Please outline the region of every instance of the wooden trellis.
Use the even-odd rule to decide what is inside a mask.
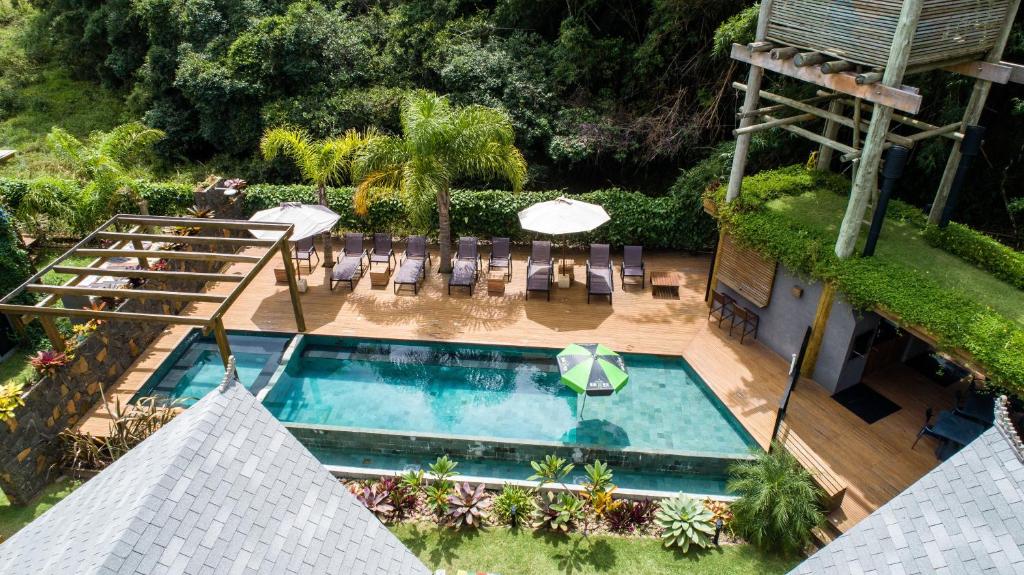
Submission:
[[[198,326],[214,333],[222,358],[226,362],[231,354],[222,318],[243,291],[275,255],[280,254],[286,271],[293,310],[299,331],[306,330],[289,243],[293,228],[291,224],[196,218],[144,216],[119,214],[111,218],[67,251],[0,300],[0,310],[22,334],[27,323],[38,319],[55,349],[64,350],[65,343],[54,321],[58,317],[73,317],[94,320],[120,320],[178,325]],[[207,316],[180,316],[173,313],[144,313],[102,309],[70,309],[53,305],[62,294],[102,298],[213,303],[219,305]],[[199,291],[171,291],[146,289],[146,283],[135,289],[124,287],[115,288],[80,285],[89,276],[105,276],[143,280],[190,281],[203,285],[207,282],[228,282],[236,284],[228,294],[212,294]],[[209,262],[214,264],[251,263],[252,267],[243,275],[156,269],[151,265],[158,260]],[[277,239],[229,237],[229,231],[268,230],[282,233]],[[185,244],[191,246],[205,246],[211,251],[182,251],[163,249],[144,249],[144,241],[153,244]],[[114,269],[101,267],[109,258],[135,258],[138,262],[137,269]],[[46,285],[40,279],[51,271],[74,276],[62,285]],[[34,305],[12,303],[25,293],[46,294]],[[168,227],[198,228],[201,235],[180,235],[163,232]],[[95,258],[86,266],[74,266],[64,263],[73,256],[86,256]],[[235,250],[251,247],[267,248],[262,255],[239,254]],[[98,246],[99,242],[110,242],[107,247]]]
[[[924,140],[941,137],[952,141],[951,153],[929,217],[933,224],[940,219],[961,160],[961,143],[967,128],[978,123],[992,84],[1024,83],[1024,66],[1001,60],[1021,0],[762,0],[754,43],[733,46],[732,58],[751,65],[747,83],[734,86],[745,94],[727,197],[731,202],[740,192],[752,133],[780,128],[819,144],[818,169],[828,169],[837,150],[843,161],[854,162],[854,186],[835,248],[840,258],[852,254],[868,204],[875,191],[882,153],[893,145],[911,148]],[[937,126],[910,117],[921,109],[922,99],[919,89],[903,84],[906,76],[939,69],[975,78],[975,87],[961,122]],[[815,97],[799,101],[761,89],[765,70],[814,84],[823,89]],[[819,133],[800,125],[824,119],[824,129]],[[843,142],[837,137],[841,127],[852,131],[852,139]],[[913,134],[897,133],[889,129],[894,122]],[[760,107],[763,99],[773,104]]]

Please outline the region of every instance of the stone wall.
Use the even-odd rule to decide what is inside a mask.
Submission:
[[[60,473],[57,436],[63,430],[73,425],[101,399],[101,387],[105,390],[116,382],[143,352],[169,325],[111,320],[103,323],[73,351],[72,361],[30,387],[24,395],[25,405],[17,409],[13,417],[0,423],[0,488],[15,505],[26,504]],[[127,300],[118,307],[118,311],[147,313],[178,314],[187,306],[186,302]],[[190,280],[150,280],[136,289],[195,292],[205,288],[205,282]],[[241,202],[219,195],[220,202],[213,202],[218,218],[231,219],[241,217]],[[223,265],[215,262],[169,261],[170,270],[209,272],[218,271]],[[201,246],[193,246],[195,251],[214,251],[212,247],[206,250]]]

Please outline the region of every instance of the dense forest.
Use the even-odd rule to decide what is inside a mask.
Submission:
[[[614,185],[659,196],[678,186],[704,186],[722,175],[728,164],[738,98],[730,84],[747,69],[727,58],[730,43],[749,40],[757,11],[744,0],[389,0],[374,2],[356,0],[34,0],[29,8],[5,8],[0,69],[0,121],[30,111],[46,93],[24,94],[41,70],[55,68],[117,103],[121,120],[137,119],[166,132],[153,173],[165,178],[211,168],[255,181],[287,182],[296,180],[287,163],[261,161],[256,149],[263,129],[287,123],[304,128],[317,138],[372,126],[397,133],[399,101],[412,89],[427,89],[449,96],[456,105],[479,103],[507,110],[513,120],[517,142],[530,164],[528,189],[565,188],[575,192]],[[1001,86],[994,89],[984,121],[989,128],[984,158],[975,170],[958,218],[1018,245],[1024,235],[1024,89]],[[922,118],[942,124],[959,119],[971,81],[940,72],[908,80],[926,95]],[[917,149],[899,196],[922,207],[928,203],[944,166],[949,143],[939,138]],[[757,140],[752,170],[805,160],[812,148],[807,142],[772,133]],[[1018,24],[1006,60],[1024,61],[1024,27]],[[798,96],[814,92],[812,87],[775,78],[773,89]],[[483,187],[489,182],[462,182]]]

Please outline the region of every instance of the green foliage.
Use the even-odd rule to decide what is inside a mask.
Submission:
[[[681,493],[674,497],[662,500],[655,515],[655,521],[662,530],[661,539],[666,547],[680,547],[683,553],[688,553],[691,544],[700,548],[707,548],[711,543],[711,536],[715,533],[714,519],[713,515],[701,501]]]
[[[482,523],[484,514],[491,504],[491,500],[485,495],[485,485],[481,483],[474,488],[467,482],[455,486],[454,492],[449,495],[448,501],[449,507],[447,513],[447,519],[452,526],[457,528],[466,527],[480,527]]]
[[[760,5],[756,4],[745,9],[722,23],[715,31],[713,39],[713,52],[716,56],[727,57],[730,53],[733,43],[748,44],[754,40]]]
[[[563,491],[556,493],[548,491],[544,493],[535,504],[534,523],[537,527],[565,533],[571,531],[585,519],[586,511],[584,502],[569,492]]]
[[[951,222],[947,227],[929,226],[925,228],[924,237],[932,245],[956,255],[1024,291],[1024,253],[1019,252],[987,236],[961,224]]]
[[[740,198],[726,205],[723,189],[711,193],[716,200],[721,221],[740,242],[765,252],[796,272],[823,281],[834,281],[846,300],[857,309],[883,309],[898,317],[903,324],[922,327],[935,337],[943,349],[967,351],[989,377],[990,384],[1017,396],[1024,394],[1024,329],[1017,317],[1020,293],[997,281],[988,283],[985,274],[961,275],[959,269],[933,269],[930,262],[937,257],[926,253],[930,248],[919,236],[926,233],[917,226],[923,217],[897,201],[891,209],[896,217],[887,224],[888,233],[899,233],[892,248],[883,240],[875,258],[852,257],[841,261],[833,251],[843,201],[837,196],[848,189],[848,183],[842,178],[797,166],[750,176],[744,182]],[[963,282],[987,282],[981,292]],[[911,227],[905,233],[898,229],[897,221]],[[1001,286],[1009,292],[1005,297],[997,295]],[[963,280],[947,282],[947,277]],[[798,201],[798,211],[792,207]]]
[[[756,460],[737,464],[731,468],[727,488],[740,497],[730,506],[734,517],[732,526],[737,533],[759,547],[790,553],[801,551],[811,540],[811,529],[820,526],[824,520],[821,504],[822,494],[809,473],[781,446],[775,445],[770,452],[759,454]]]
[[[22,398],[22,394],[24,387],[24,383],[19,381],[9,381],[0,385],[0,422],[1,422],[13,416],[15,410],[19,407],[24,405],[24,401]]]
[[[440,457],[429,466],[433,478],[431,483],[425,490],[427,497],[427,505],[439,518],[449,511],[449,497],[454,487],[454,483],[452,479],[456,474],[457,463],[452,460],[446,455]]]
[[[0,292],[7,294],[23,282],[31,273],[31,265],[27,252],[21,248],[9,215],[5,209],[0,205],[0,270],[4,270],[0,275]],[[4,203],[0,196],[0,204]]]
[[[493,499],[493,512],[502,523],[513,527],[525,524],[530,517],[534,509],[534,496],[525,489],[511,484],[505,484],[500,494]]]
[[[565,459],[549,453],[542,461],[531,461],[530,464],[534,472],[527,480],[538,481],[538,487],[551,483],[563,483],[564,479],[575,467],[573,463],[568,463]]]

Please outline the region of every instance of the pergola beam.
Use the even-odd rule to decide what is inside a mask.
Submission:
[[[292,224],[218,219],[156,216],[118,215],[116,217],[118,222],[129,223],[151,226],[205,227],[217,228],[237,231],[260,230],[285,232]]]
[[[107,257],[127,257],[132,258],[147,257],[167,259],[199,261],[216,261],[236,263],[253,263],[259,261],[260,257],[251,255],[208,252],[183,252],[164,250],[103,249],[85,248],[72,251],[75,254],[84,256]]]
[[[53,266],[52,271],[56,273],[75,275],[86,277],[91,276],[105,276],[131,278],[158,279],[210,281],[217,282],[240,282],[243,278],[239,275],[230,274],[172,271],[138,270],[112,269],[60,266]]]
[[[171,234],[139,233],[111,232],[104,231],[97,234],[99,239],[124,240],[137,240],[164,243],[199,244],[218,244],[251,247],[263,246],[268,247],[276,244],[278,240],[270,239],[223,237],[209,236],[182,236]]]
[[[214,294],[137,289],[97,288],[73,286],[57,286],[41,284],[31,284],[25,287],[27,292],[44,293],[63,295],[74,295],[117,298],[122,299],[141,299],[196,302],[220,303],[225,300],[227,296]]]

